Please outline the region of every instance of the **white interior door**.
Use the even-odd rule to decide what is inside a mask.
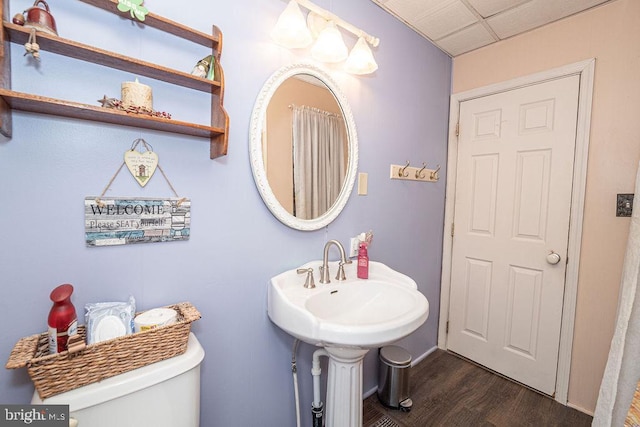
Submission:
[[[450,295],[447,348],[485,366],[551,396],[555,389],[565,279],[578,103],[579,76],[570,76],[530,86],[462,102],[460,112]]]

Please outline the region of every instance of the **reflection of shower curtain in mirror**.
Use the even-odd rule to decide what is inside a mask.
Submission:
[[[305,106],[294,106],[293,111],[293,145],[294,215],[301,219],[314,219],[325,213],[333,204],[339,195],[345,175],[345,144],[346,138],[343,119],[336,114]]]

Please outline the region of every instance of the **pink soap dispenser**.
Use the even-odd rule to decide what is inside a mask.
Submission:
[[[357,277],[361,279],[368,279],[369,265],[369,260],[367,248],[367,243],[362,241],[359,245],[358,257],[357,262]]]

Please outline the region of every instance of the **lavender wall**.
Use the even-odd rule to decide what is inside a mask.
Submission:
[[[248,124],[255,99],[264,82],[279,67],[306,57],[274,45],[267,35],[286,4],[285,0],[244,0],[237,2],[192,1],[187,4],[165,0],[144,2],[154,12],[208,33],[213,22],[224,32],[223,66],[226,74],[225,106],[231,121],[228,156],[210,161],[208,142],[202,139],[13,111],[14,137],[0,140],[0,199],[5,204],[1,212],[0,275],[5,296],[0,301],[5,324],[0,335],[0,352],[5,361],[18,338],[45,330],[50,290],[62,283],[72,283],[76,289],[73,301],[80,312],[86,302],[126,299],[132,293],[141,309],[190,300],[204,315],[192,328],[207,352],[202,368],[202,426],[295,425],[290,359],[293,339],[270,322],[266,313],[266,285],[270,276],[320,257],[324,243],[333,237],[346,244],[352,235],[371,229],[376,233],[369,256],[413,277],[432,305],[427,323],[401,343],[416,359],[436,345],[445,183],[392,182],[388,177],[390,163],[445,165],[451,59],[368,0],[320,1],[316,3],[382,39],[375,53],[380,68],[373,76],[355,77],[331,70],[350,102],[358,129],[360,154],[359,171],[369,173],[369,195],[360,197],[354,192],[341,216],[331,225],[314,233],[291,230],[275,219],[265,207],[254,185],[248,155]],[[192,236],[188,242],[119,247],[85,248],[83,198],[100,193],[121,163],[124,151],[140,136],[152,145],[178,194],[192,199]],[[186,71],[207,51],[120,19],[81,2],[50,2],[60,35]],[[12,45],[13,89],[94,104],[105,94],[119,98],[120,83],[136,76],[42,52],[41,63],[31,66],[20,46]],[[153,81],[145,81],[154,87],[154,107],[172,113],[175,119],[206,123],[209,111],[205,94]],[[125,171],[116,178],[107,196],[170,197],[172,192],[159,174],[142,190]],[[0,371],[0,403],[28,403],[34,389],[25,371]],[[304,425],[310,425],[311,382],[310,365],[312,347],[302,344],[298,353],[301,406]],[[377,383],[375,351],[365,359],[364,391],[372,390]],[[32,6],[31,0],[11,1],[11,15]]]

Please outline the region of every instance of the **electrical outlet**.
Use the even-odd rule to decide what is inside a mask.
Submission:
[[[350,240],[350,244],[349,257],[354,257],[358,255],[359,245],[360,242],[359,237],[355,236],[357,237],[352,237]]]

